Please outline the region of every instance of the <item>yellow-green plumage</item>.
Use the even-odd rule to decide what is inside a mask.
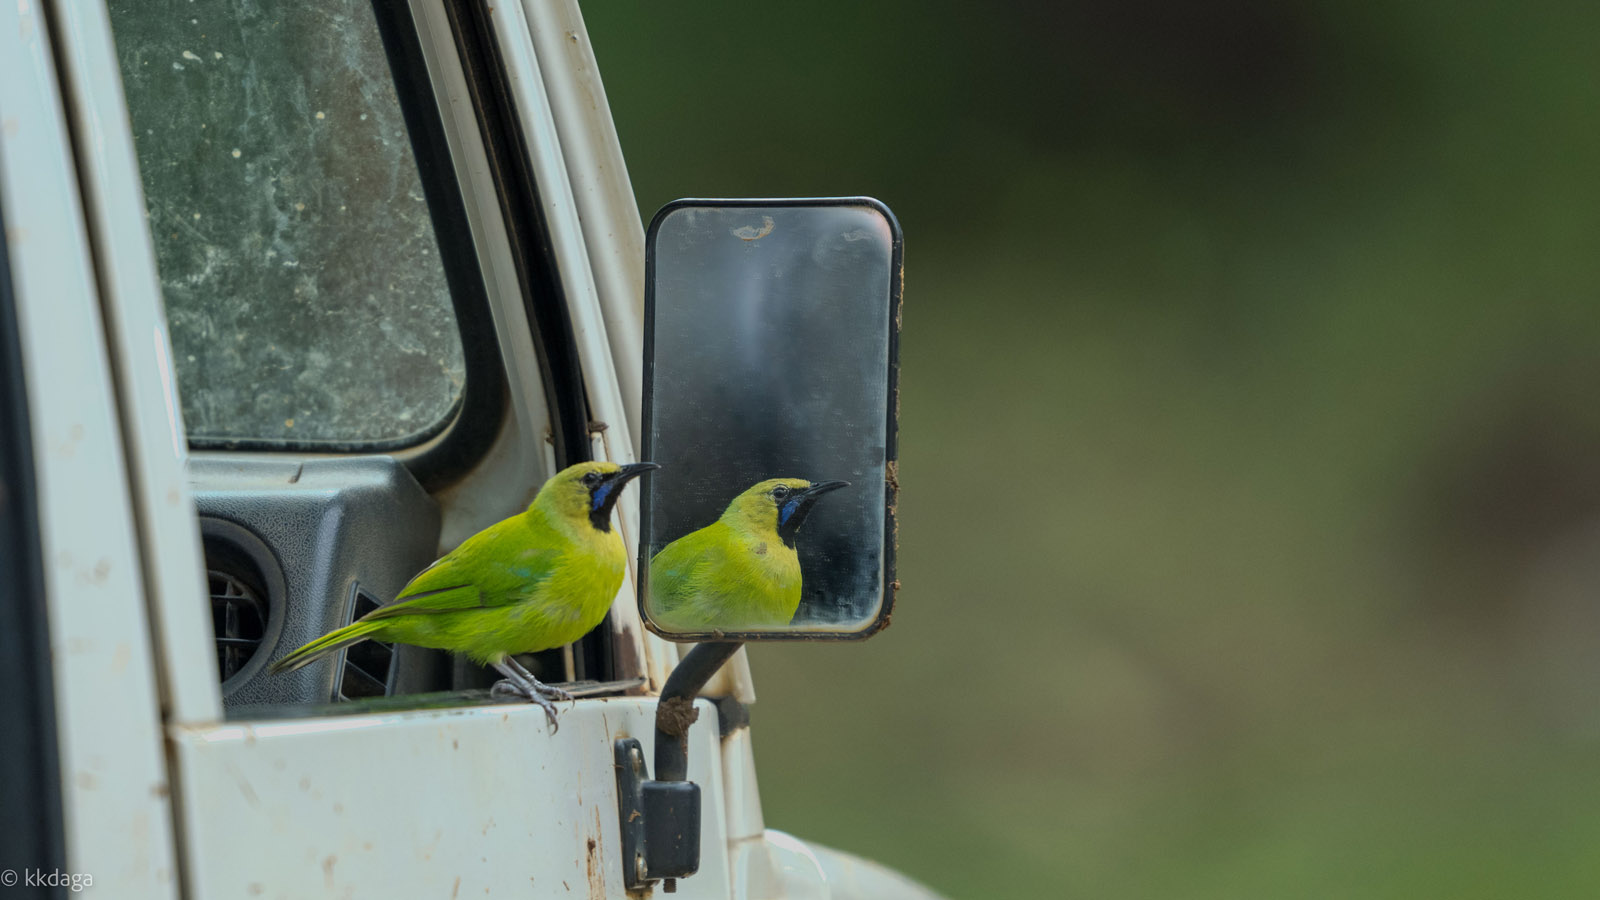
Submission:
[[[802,479],[782,478],[758,482],[733,500],[717,521],[670,543],[651,560],[649,579],[649,616],[658,626],[671,631],[695,632],[777,628],[788,625],[798,609],[802,594],[802,572],[792,538],[808,510],[822,492],[846,485],[839,481],[814,485]]]
[[[541,651],[573,642],[602,622],[626,572],[626,552],[620,536],[609,525],[611,510],[626,481],[650,465],[620,468],[609,462],[586,462],[565,469],[546,482],[527,510],[477,533],[415,577],[392,603],[283,657],[272,666],[272,672],[290,671],[366,638],[454,651],[481,663],[500,664],[511,654]]]

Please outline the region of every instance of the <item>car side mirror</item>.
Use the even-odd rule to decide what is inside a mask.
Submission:
[[[895,596],[897,378],[902,272],[902,235],[888,207],[869,197],[815,199],[678,200],[656,214],[647,233],[642,457],[663,464],[641,487],[640,593],[646,624],[659,635],[675,641],[740,641],[866,638],[888,625]]]

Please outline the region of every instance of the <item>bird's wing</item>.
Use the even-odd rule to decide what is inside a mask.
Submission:
[[[650,588],[652,595],[670,607],[681,601],[688,590],[688,583],[697,568],[703,564],[708,529],[701,529],[671,543],[656,555],[650,566]]]
[[[730,542],[734,539],[717,522],[686,536],[663,550],[651,564],[651,591],[669,610],[685,604],[704,603],[717,592],[717,575],[735,566],[737,561],[730,555]]]
[[[361,617],[360,622],[387,618],[400,615],[445,613],[492,607],[499,604],[485,603],[485,594],[474,584],[460,584],[412,594],[392,604],[380,607]]]
[[[401,592],[396,602],[379,608],[364,616],[363,620],[378,619],[399,615],[448,613],[504,606],[524,600],[551,572],[559,562],[559,553],[552,550],[522,546],[508,547],[485,542],[471,542],[442,558],[416,576]]]

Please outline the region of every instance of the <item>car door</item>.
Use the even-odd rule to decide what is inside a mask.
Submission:
[[[550,471],[589,454],[628,459],[626,413],[573,202],[548,113],[507,94],[542,90],[529,32],[514,45],[481,4],[246,4],[186,2],[49,5],[77,161],[109,366],[127,459],[125,492],[143,571],[151,702],[126,713],[165,730],[164,845],[191,896],[473,895],[494,891],[623,896],[612,742],[653,735],[653,688],[676,656],[640,629],[628,586],[607,625],[576,645],[526,662],[584,692],[552,734],[537,707],[488,703],[483,672],[442,655],[376,646],[274,681],[264,663],[392,596],[419,567],[476,530],[520,509]],[[706,713],[692,731],[691,771],[710,811],[724,808],[716,715]],[[701,871],[730,871],[721,815],[706,817]],[[685,880],[689,896],[726,896],[725,877]]]

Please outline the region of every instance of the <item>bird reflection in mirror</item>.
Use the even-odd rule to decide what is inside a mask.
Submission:
[[[681,632],[730,631],[783,628],[793,620],[802,596],[802,574],[795,543],[797,532],[812,508],[825,493],[848,486],[844,481],[811,482],[794,478],[779,478],[758,482],[733,500],[717,521],[668,544],[651,560],[649,580],[649,612],[655,623],[664,630]]]

